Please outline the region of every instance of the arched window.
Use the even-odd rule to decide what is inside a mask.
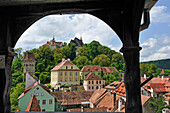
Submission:
[[[98,86],[96,86],[96,89],[98,89]]]

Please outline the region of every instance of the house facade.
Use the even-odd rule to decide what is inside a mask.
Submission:
[[[61,86],[67,86],[76,85],[80,85],[80,69],[68,59],[69,60],[64,60],[63,58],[63,61],[56,66],[51,70],[51,86],[52,86],[56,89]]]
[[[98,76],[91,72],[90,73],[89,72],[84,80],[83,78],[83,85],[85,90],[88,91],[95,91],[95,90],[103,88],[105,85],[105,80],[104,80]]]
[[[35,84],[31,86],[26,89],[25,90],[18,98],[18,105],[20,109],[20,111],[25,111],[29,104],[31,99],[34,96],[32,95],[36,95],[36,97],[39,103],[40,107],[42,111],[55,111],[55,99],[52,94],[51,94],[49,89],[45,86],[36,82]]]

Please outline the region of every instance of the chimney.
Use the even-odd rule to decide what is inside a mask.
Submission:
[[[144,74],[144,78],[146,79],[146,74]]]
[[[38,80],[39,85],[40,84],[40,80]]]
[[[163,74],[162,76],[162,80],[163,80],[164,76]]]
[[[122,100],[120,98],[118,101],[118,112],[120,112],[122,108]]]
[[[65,59],[66,58],[62,58],[62,63]]]
[[[83,106],[81,106],[81,112],[85,111],[83,110]]]
[[[111,90],[111,94],[113,95],[112,101],[113,103],[113,107],[115,107],[116,103],[116,93],[112,91]]]

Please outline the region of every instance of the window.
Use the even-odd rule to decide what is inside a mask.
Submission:
[[[62,76],[62,72],[60,72],[60,76]]]
[[[59,80],[62,82],[62,79]]]
[[[67,72],[65,72],[65,76],[67,76]]]
[[[93,85],[92,88],[93,90]]]
[[[44,109],[42,109],[42,111],[47,111]]]
[[[78,81],[77,77],[76,80],[77,81]]]
[[[90,80],[89,83],[90,85]]]
[[[72,72],[70,72],[70,76],[72,76]]]
[[[73,69],[73,66],[71,66],[71,69]]]
[[[41,93],[41,96],[44,96],[44,93]]]
[[[157,87],[160,88],[160,86]]]
[[[89,88],[90,90],[90,85]]]
[[[70,80],[71,81],[72,81],[71,77]]]
[[[46,100],[42,100],[42,105],[45,105],[46,104]]]
[[[38,90],[39,90],[39,87],[35,88]]]
[[[92,83],[93,85],[93,80]]]
[[[98,86],[96,86],[96,89],[98,89]]]
[[[156,86],[153,87],[156,88]]]
[[[65,83],[67,80],[68,79],[65,79]]]
[[[68,69],[67,65],[66,68],[67,69]]]
[[[40,105],[40,100],[38,100],[38,101]]]
[[[76,73],[76,77],[78,75],[77,71]]]
[[[51,99],[49,99],[49,104],[52,104],[53,100]]]
[[[97,74],[100,75],[100,73]]]
[[[96,84],[98,84],[98,81],[96,81]]]
[[[101,84],[101,81],[99,81],[99,84]]]
[[[36,93],[36,96],[39,96],[39,93]]]

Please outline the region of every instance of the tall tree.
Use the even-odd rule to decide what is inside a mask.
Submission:
[[[110,64],[110,58],[103,54],[96,56],[93,60],[93,64],[103,66],[109,66]]]
[[[76,59],[76,64],[80,69],[85,65],[87,65],[91,63],[86,56],[81,56],[77,58]]]
[[[98,55],[100,54],[99,47],[102,45],[97,41],[92,41],[91,43],[87,45],[88,48],[89,58],[92,60]]]
[[[69,53],[69,57],[71,60],[75,60],[74,59],[76,56],[76,44],[74,43],[69,43],[69,51],[70,55]]]
[[[156,111],[154,112],[157,113],[162,113],[162,109],[165,108],[166,103],[164,101],[162,97],[159,98],[153,97],[153,101],[149,101],[149,109]]]
[[[17,98],[22,94],[25,89],[25,83],[18,83],[14,89],[10,96],[11,107],[11,111],[15,111],[19,109],[18,105],[18,101]]]

